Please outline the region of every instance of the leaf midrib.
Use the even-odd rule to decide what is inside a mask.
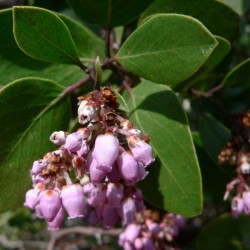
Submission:
[[[187,201],[189,200],[185,192],[179,184],[175,177],[172,174],[170,170],[166,167],[165,168],[173,180],[176,184],[179,189]],[[143,128],[143,127],[138,116],[137,112],[133,112],[135,113],[135,117],[139,126],[142,128]],[[131,93],[132,102],[134,107],[135,109],[136,107],[136,103],[135,98],[133,93]],[[158,156],[160,156],[159,152],[154,148],[154,150]],[[165,162],[163,159],[162,164],[163,162],[165,166],[166,166]]]
[[[143,56],[149,56],[156,55],[169,52],[174,51],[174,52],[185,48],[185,49],[194,48],[200,47],[200,49],[207,48],[211,48],[211,49],[215,47],[216,46],[205,45],[201,46],[202,45],[198,46],[182,46],[177,48],[171,49],[160,50],[158,51],[147,52],[131,55],[122,56],[120,57],[118,53],[117,58],[119,60],[125,60],[129,58],[135,58]],[[209,56],[211,53],[208,55]],[[212,50],[211,51],[212,53]]]

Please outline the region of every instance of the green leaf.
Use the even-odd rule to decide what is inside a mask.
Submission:
[[[126,99],[130,109],[130,118],[135,125],[145,133],[149,133],[152,139],[150,143],[154,150],[156,156],[156,160],[153,165],[148,167],[150,173],[139,186],[142,188],[144,197],[147,201],[160,208],[186,216],[195,216],[201,212],[202,202],[201,178],[197,159],[193,144],[189,127],[185,114],[177,97],[171,89],[164,85],[156,84],[145,80],[132,90],[132,96]]]
[[[222,171],[222,169],[217,166],[211,159],[207,154],[204,148],[204,146],[201,140],[200,135],[198,132],[192,132],[192,135],[199,162],[200,167],[202,175],[203,190],[204,202],[206,205],[210,204],[214,205],[215,203],[216,205],[224,203],[223,198],[225,191],[226,184],[230,182],[231,178],[231,176]]]
[[[242,3],[247,1],[243,0],[218,0],[226,4],[232,8],[236,12],[240,15],[242,16],[244,13],[244,4],[246,3]]]
[[[154,1],[152,0],[129,0],[131,1],[122,0],[67,0],[69,4],[76,13],[83,21],[99,25],[103,27],[108,28],[124,25],[128,23],[137,17],[142,12]]]
[[[140,20],[143,21],[151,16],[151,15],[159,13],[175,13],[187,15],[191,16],[199,20],[215,35],[221,36],[228,40],[232,40],[236,35],[238,29],[239,23],[239,19],[238,14],[225,4],[218,1],[212,0],[188,0],[190,1],[182,0],[156,0],[142,15]]]
[[[198,250],[212,250],[210,249],[217,250],[249,250],[250,248],[250,218],[245,216],[240,217],[236,219],[232,218],[229,214],[223,214],[210,223],[207,226],[200,234],[197,241]]]
[[[44,61],[56,63],[75,64],[79,65],[79,60],[77,54],[74,42],[69,31],[67,27],[64,23],[57,15],[50,11],[41,8],[31,7],[13,7],[13,15],[14,33],[15,39],[20,49],[30,56],[36,59]]]
[[[220,64],[220,63],[230,51],[231,49],[231,44],[225,39],[221,37],[217,36],[215,36],[216,39],[218,43],[217,47],[214,49],[212,53],[207,60],[201,67],[197,72],[188,79],[184,81],[181,85],[184,90],[186,90],[191,86],[192,86],[205,78],[209,72],[210,72]]]
[[[241,87],[245,87],[249,88],[250,86],[250,59],[248,59],[242,62],[229,72],[225,77],[222,82],[223,85],[228,86]]]
[[[154,16],[138,28],[125,42],[116,56],[118,61],[129,70],[138,75],[155,82],[170,85],[175,85],[188,78],[196,72],[208,58],[217,45],[217,41],[207,29],[198,21],[191,17],[174,14],[163,14]]]
[[[81,61],[94,63],[96,57],[98,56],[102,59],[105,59],[105,45],[103,40],[101,39],[86,27],[84,26],[80,23],[64,15],[60,14],[58,14],[58,15],[66,25],[68,28],[71,34],[76,46],[78,54],[81,60]]]
[[[0,34],[1,38],[0,49],[0,84],[4,85],[16,79],[28,76],[33,76],[47,78],[66,86],[78,81],[87,75],[80,69],[74,65],[54,64],[44,62],[33,59],[22,52],[16,44],[14,38],[12,29],[13,25],[12,14],[12,9],[0,11]],[[61,14],[60,17],[62,19],[69,29],[77,47],[79,56],[83,58],[86,61],[91,61],[99,54],[103,59],[104,55],[104,42],[88,29],[79,23]]]
[[[24,202],[24,195],[27,190],[31,188],[31,183],[29,170],[32,166],[32,162],[37,159],[42,157],[47,152],[55,148],[49,140],[50,134],[56,130],[67,130],[70,118],[70,104],[67,100],[62,101],[60,95],[65,88],[51,81],[38,78],[23,78],[9,84],[0,90],[0,117],[1,121],[0,126],[0,190],[0,211],[11,209],[15,209]]]
[[[209,114],[206,114],[200,118],[199,125],[199,130],[202,141],[202,142],[207,153],[211,158],[215,164],[219,164],[218,163],[217,159],[222,147],[227,141],[231,139],[232,136],[230,130],[227,128],[221,123]]]

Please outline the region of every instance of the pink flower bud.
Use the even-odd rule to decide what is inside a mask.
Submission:
[[[141,230],[141,226],[133,223],[129,224],[126,228],[125,233],[126,237],[125,235],[126,240],[132,243],[134,243],[135,239],[139,236]]]
[[[154,160],[154,158],[152,156],[152,147],[147,143],[137,137],[138,136],[132,135],[134,136],[130,136],[127,138],[129,147],[133,154],[136,160],[142,163],[146,166],[147,166],[153,162]]]
[[[119,170],[124,180],[129,183],[133,183],[137,181],[139,177],[139,174],[138,163],[131,152],[132,151],[125,151],[118,156],[117,160],[117,164],[119,168]]]
[[[53,221],[49,222],[48,223],[48,229],[51,230],[59,230],[63,221],[64,221],[65,215],[65,211],[63,207],[64,206],[61,206],[58,212]]]
[[[92,190],[90,194],[90,197],[88,199],[88,203],[92,206],[96,207],[97,206],[101,206],[105,204],[106,200],[106,187],[105,187],[102,185],[99,185],[95,186]]]
[[[250,191],[245,191],[244,193],[243,191],[242,198],[244,202],[244,211],[246,215],[250,215]]]
[[[107,198],[109,205],[114,206],[120,206],[121,200],[123,199],[124,193],[124,188],[122,184],[118,183],[109,183],[107,187]]]
[[[154,250],[154,243],[152,239],[147,237],[143,237],[144,249],[145,250]]]
[[[45,182],[45,178],[43,177],[39,174],[35,175],[32,175],[32,181],[33,185],[35,185],[39,183]]]
[[[126,241],[123,246],[124,250],[134,250],[134,249],[131,243],[127,241]]]
[[[151,233],[154,237],[155,236],[160,232],[160,228],[158,224],[153,222],[153,221],[148,219],[147,221],[146,219],[146,224],[148,228],[148,229]]]
[[[50,137],[50,141],[54,143],[56,145],[63,145],[65,143],[66,137],[66,133],[63,131],[56,131],[52,133]]]
[[[61,201],[59,193],[55,190],[44,190],[46,191],[42,191],[40,195],[40,208],[44,218],[47,222],[53,221],[57,214],[61,206]]]
[[[90,165],[89,170],[90,178],[92,183],[95,184],[103,182],[103,180],[106,176],[106,172],[103,171],[97,168],[97,163],[95,159],[92,159],[92,161]]]
[[[24,206],[30,209],[34,209],[37,204],[38,204],[40,199],[39,197],[39,193],[45,189],[45,184],[43,183],[37,183],[34,188],[27,191],[25,197],[25,201]]]
[[[83,139],[82,144],[80,150],[77,151],[77,155],[79,156],[83,156],[87,154],[89,150],[89,148],[85,139],[84,141]]]
[[[109,181],[110,182],[114,183],[118,183],[121,179],[121,175],[117,164],[116,161],[113,165],[112,170],[109,172],[107,172],[107,177]]]
[[[42,219],[43,217],[43,215],[40,208],[40,204],[38,203],[35,207],[35,213],[36,217]]]
[[[45,167],[46,169],[47,163],[45,160],[41,159],[40,160],[34,161],[33,166],[31,172],[32,175],[36,175],[42,172],[42,171]]]
[[[65,143],[63,147],[63,148],[68,150],[68,151],[72,153],[76,152],[80,150],[83,142],[83,140],[82,136],[80,132],[76,132],[74,133],[73,133],[67,136]]]
[[[94,211],[91,211],[88,217],[88,222],[91,226],[95,226],[99,223],[99,219],[98,219],[96,211],[92,210]]]
[[[180,229],[184,228],[186,223],[184,218],[180,215],[175,215],[175,222],[179,228],[182,228]]]
[[[39,191],[36,189],[31,189],[27,191],[25,197],[25,201],[24,206],[30,209],[34,209],[37,204],[39,200],[38,199],[38,195],[40,191]]]
[[[94,150],[93,154],[97,162],[97,168],[101,170],[106,172],[110,172],[114,163],[118,156],[119,150],[119,143],[118,139],[114,135],[110,133],[107,133],[103,135],[100,135],[96,138]]]
[[[134,246],[136,250],[140,250],[143,249],[143,245],[144,246],[142,238],[136,238],[134,242]]]
[[[136,210],[136,208],[134,200],[130,198],[128,198],[124,200],[122,204],[122,211],[123,225],[127,225],[134,222]]]
[[[69,219],[73,219],[79,217],[83,217],[86,213],[85,209],[86,205],[86,202],[84,198],[82,186],[79,184],[71,184],[73,185],[69,185],[63,186],[61,193],[62,203],[65,209],[69,215]]]
[[[94,183],[89,183],[83,186],[83,193],[86,195],[90,195],[91,191],[96,187],[92,184]]]
[[[232,200],[231,205],[231,213],[233,218],[237,218],[243,211],[244,207],[244,202],[242,198],[238,197],[234,197]]]
[[[117,223],[119,218],[115,208],[109,205],[110,204],[105,204],[103,208],[103,226],[108,229],[108,228],[113,227],[114,227],[116,223]]]
[[[141,163],[139,163],[138,168],[138,180],[137,181],[143,180],[148,174],[149,172],[145,170],[145,168],[143,164]]]

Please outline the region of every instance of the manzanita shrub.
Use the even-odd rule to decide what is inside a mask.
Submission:
[[[195,249],[194,238],[198,249],[249,249],[250,226],[250,153],[249,149],[250,129],[249,93],[250,75],[250,42],[249,5],[247,1],[215,0],[95,0],[35,1],[0,11],[0,195],[0,212],[19,209],[23,205],[33,211],[36,218],[46,220],[49,230],[59,230],[65,226],[65,220],[80,220],[85,225],[103,229],[103,233],[113,228],[121,228],[118,243],[125,250],[142,249],[146,250],[181,249]]]

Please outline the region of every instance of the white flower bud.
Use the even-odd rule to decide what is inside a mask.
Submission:
[[[87,101],[82,101],[79,106],[78,111],[78,113],[79,123],[83,125],[90,121],[94,119],[96,115],[96,108],[94,106],[90,105],[87,104]]]
[[[245,163],[242,163],[240,167],[242,174],[250,174],[250,164],[247,162],[243,162]]]
[[[143,136],[142,135],[141,131],[138,129],[131,129],[127,132],[131,132],[130,133],[135,135],[139,137]]]
[[[64,144],[66,139],[66,135],[64,131],[56,131],[52,133],[50,137],[50,141],[57,145],[62,145]]]

